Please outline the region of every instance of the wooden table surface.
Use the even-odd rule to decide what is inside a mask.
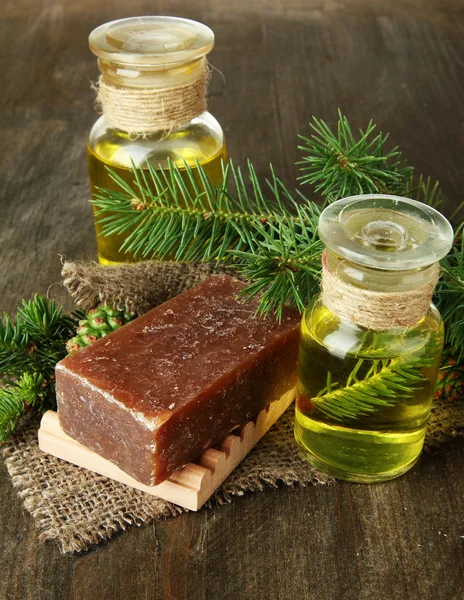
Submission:
[[[59,301],[66,300],[60,282],[60,253],[71,259],[95,260],[96,248],[89,205],[85,153],[86,136],[95,118],[90,82],[97,76],[96,60],[87,47],[87,36],[95,26],[113,19],[142,14],[174,14],[203,21],[216,31],[216,47],[210,59],[226,78],[225,93],[213,97],[212,112],[224,126],[231,155],[239,164],[252,157],[259,174],[265,176],[269,161],[289,185],[297,175],[297,133],[306,133],[312,113],[334,124],[339,106],[356,126],[365,126],[371,117],[401,146],[411,164],[442,182],[449,210],[463,200],[464,109],[463,6],[458,0],[125,0],[67,0],[4,0],[1,13],[1,138],[0,309],[12,312],[21,298],[49,290]],[[396,481],[370,486],[339,483],[329,487],[270,490],[235,499],[231,505],[181,516],[140,529],[135,527],[82,557],[61,556],[54,543],[39,544],[33,522],[13,490],[3,463],[0,468],[0,600],[72,599],[243,600],[363,599],[460,600],[464,597],[463,440],[458,440],[425,457],[411,472]]]

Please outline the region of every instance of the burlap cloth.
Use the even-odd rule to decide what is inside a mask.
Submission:
[[[157,519],[175,516],[184,511],[170,503],[153,497],[40,452],[37,443],[37,423],[33,422],[1,447],[14,486],[37,524],[40,540],[57,540],[62,553],[77,553],[86,550],[131,525],[147,524]],[[66,263],[63,269],[64,283],[79,306],[89,310],[101,301],[111,301],[136,313],[140,314],[208,277],[215,269],[210,265],[179,264],[147,262],[139,264],[105,268],[77,263]],[[225,482],[208,503],[207,508],[228,502],[235,496],[283,484],[290,485],[327,484],[331,479],[316,472],[299,455],[293,439],[293,407],[289,409]],[[450,402],[442,400],[436,402],[430,420],[426,443],[428,450],[464,433],[464,402]]]

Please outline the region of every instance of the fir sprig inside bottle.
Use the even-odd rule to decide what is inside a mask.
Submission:
[[[402,401],[412,398],[418,385],[425,380],[422,370],[431,365],[433,361],[426,357],[411,364],[403,364],[397,359],[374,360],[369,370],[362,378],[358,378],[358,372],[364,361],[360,359],[357,364],[343,385],[332,381],[329,370],[326,386],[309,402],[323,414],[337,421],[356,418],[375,412],[379,407],[392,406]]]

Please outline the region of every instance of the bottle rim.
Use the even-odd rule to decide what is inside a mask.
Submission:
[[[116,20],[101,25],[92,31],[89,37],[89,45],[92,52],[101,59],[124,65],[133,65],[160,68],[182,64],[198,60],[210,52],[214,45],[214,33],[210,28],[203,24],[193,20],[178,17],[162,16],[142,16]]]

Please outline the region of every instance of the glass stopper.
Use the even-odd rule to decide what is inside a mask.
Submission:
[[[358,264],[378,269],[391,270],[408,270],[426,267],[437,262],[447,254],[453,244],[453,230],[447,219],[440,213],[429,206],[415,200],[389,195],[374,194],[348,197],[337,201],[330,205],[322,212],[319,222],[319,235],[326,246],[336,254]]]
[[[89,37],[90,50],[101,59],[121,64],[158,66],[161,68],[165,66],[171,66],[197,60],[210,52],[214,44],[214,34],[210,28],[198,22],[184,18],[161,16],[144,16],[118,20],[103,24],[92,31]]]

